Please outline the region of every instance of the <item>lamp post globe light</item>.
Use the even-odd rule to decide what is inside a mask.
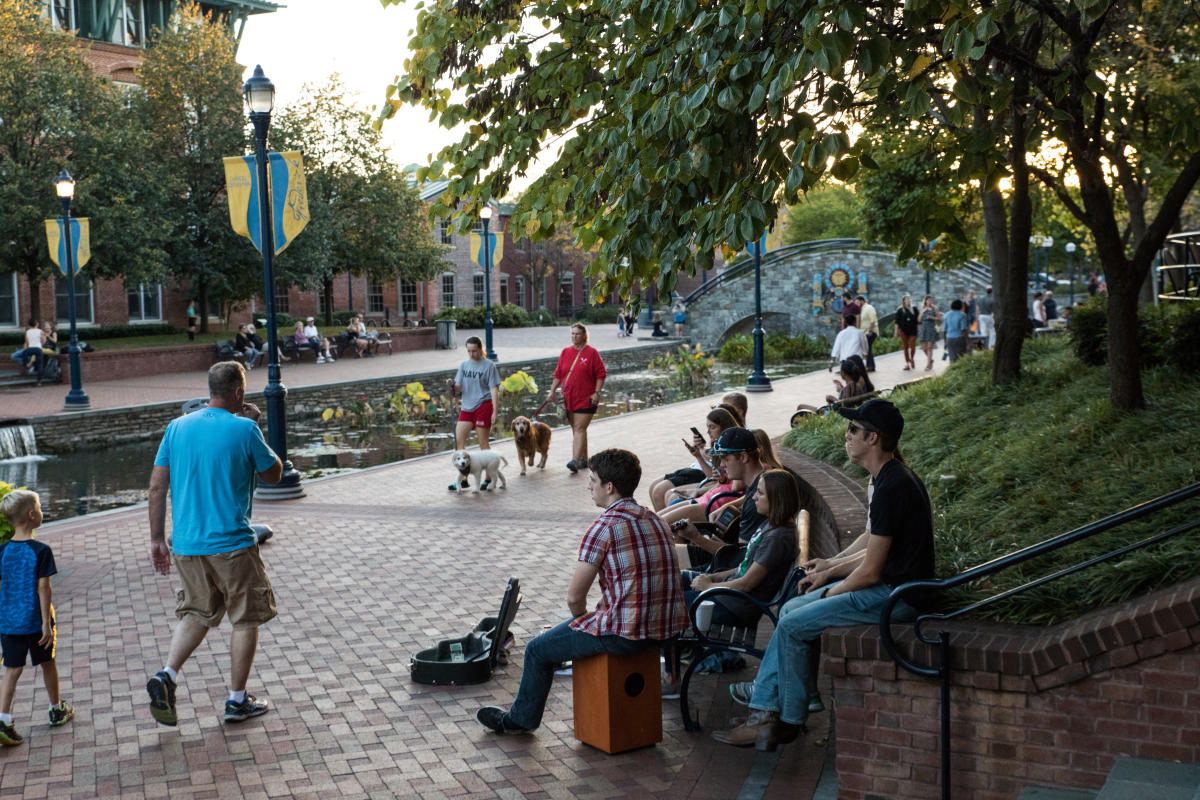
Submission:
[[[55,180],[56,193],[60,199],[62,216],[68,292],[68,311],[70,335],[69,354],[69,365],[71,376],[71,388],[64,402],[64,410],[85,410],[90,408],[90,400],[82,388],[76,313],[74,246],[70,221],[70,207],[76,183],[64,168]]]
[[[263,500],[283,500],[304,496],[299,475],[287,457],[285,397],[288,390],[282,385],[278,355],[279,351],[275,318],[273,269],[274,237],[271,208],[271,194],[269,190],[266,142],[274,100],[274,85],[264,74],[261,66],[256,66],[252,77],[245,82],[243,92],[256,140],[255,160],[258,183],[260,238],[263,258],[264,288],[268,335],[268,382],[264,391],[267,409],[268,443],[283,462],[283,473],[279,482],[274,484],[260,484],[254,495]]]
[[[755,274],[755,326],[753,330],[753,343],[754,369],[747,382],[746,391],[751,392],[762,392],[773,391],[770,378],[764,372],[764,331],[762,325],[761,298],[761,256],[763,236],[752,244],[753,250]]]
[[[485,277],[485,355],[489,360],[496,361],[497,357],[493,347],[493,323],[491,307],[490,286],[491,255],[489,225],[493,213],[490,205],[484,205],[479,214],[482,224],[482,242]]]

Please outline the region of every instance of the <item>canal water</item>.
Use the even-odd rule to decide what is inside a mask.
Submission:
[[[326,416],[289,421],[288,442],[289,457],[303,479],[314,479],[454,449],[452,413],[438,387],[426,387],[432,396],[422,409],[407,404],[404,416],[389,410],[388,398],[369,398],[367,404],[326,411]],[[2,429],[16,444],[6,453],[14,457],[0,459],[0,481],[37,490],[41,498],[47,522],[144,502],[158,440],[115,445],[95,450],[81,450],[57,457],[28,453],[36,448],[29,435],[21,436],[19,431]],[[718,365],[707,380],[692,381],[661,369],[609,374],[597,417],[608,417],[729,390],[729,386],[744,386],[747,368]],[[538,393],[502,394],[500,419],[506,421],[519,414],[531,416],[545,396],[545,386]],[[767,367],[772,380],[799,374],[826,366],[809,362]],[[552,404],[545,407],[538,418],[553,426],[566,424],[558,407]],[[510,436],[506,426],[494,433],[493,440]]]

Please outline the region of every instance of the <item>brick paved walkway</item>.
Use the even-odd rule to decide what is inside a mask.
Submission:
[[[734,713],[723,684],[752,676],[752,669],[704,679],[693,694],[705,733],[684,732],[676,703],[664,703],[664,741],[656,747],[610,757],[573,739],[569,680],[558,680],[542,727],[534,736],[506,738],[487,734],[473,719],[479,705],[511,703],[518,683],[524,642],[565,616],[564,598],[581,532],[599,512],[589,504],[584,477],[566,473],[569,432],[557,430],[548,470],[520,477],[511,441],[496,446],[510,461],[508,491],[459,496],[445,491],[452,473],[445,453],[307,484],[307,497],[279,505],[257,503],[254,517],[278,531],[264,551],[281,615],[264,627],[249,689],[273,704],[268,716],[226,727],[218,715],[227,690],[229,626],[217,630],[180,673],[178,729],[157,726],[148,714],[144,680],[161,666],[173,626],[174,581],[151,572],[145,506],[52,523],[40,535],[55,551],[59,569],[54,591],[59,620],[59,659],[64,697],[77,706],[77,717],[69,726],[51,731],[45,720],[46,694],[29,669],[18,686],[14,715],[27,744],[0,750],[0,796],[35,798],[159,798],[614,797],[811,797],[824,759],[829,713],[813,716],[811,733],[773,757],[716,745],[706,733]],[[408,656],[438,639],[461,634],[496,609],[508,576],[521,578],[524,601],[513,628],[518,641],[511,662],[485,684],[465,688],[416,685],[408,679]],[[591,428],[591,450],[620,445],[639,452],[647,475],[660,475],[688,459],[678,439],[703,418],[712,397],[598,421]],[[796,401],[819,399],[829,388],[827,373],[778,381],[774,393],[750,396],[750,424],[781,435]],[[885,387],[905,377],[898,354],[881,358],[876,384]]]

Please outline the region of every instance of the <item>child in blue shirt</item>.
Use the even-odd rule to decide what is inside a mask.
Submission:
[[[15,529],[12,538],[0,545],[0,647],[4,672],[0,682],[0,745],[13,746],[23,743],[23,738],[14,728],[11,712],[16,685],[28,657],[34,666],[41,666],[50,703],[49,720],[51,727],[63,726],[73,718],[74,708],[61,701],[55,655],[56,632],[49,577],[57,573],[51,547],[32,538],[43,520],[39,497],[35,492],[19,488],[4,496],[0,503],[0,511]]]

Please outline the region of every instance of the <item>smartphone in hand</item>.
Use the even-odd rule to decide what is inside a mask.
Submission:
[[[699,442],[701,447],[705,445],[705,439],[701,434],[696,427],[691,427],[690,429],[694,436]]]

